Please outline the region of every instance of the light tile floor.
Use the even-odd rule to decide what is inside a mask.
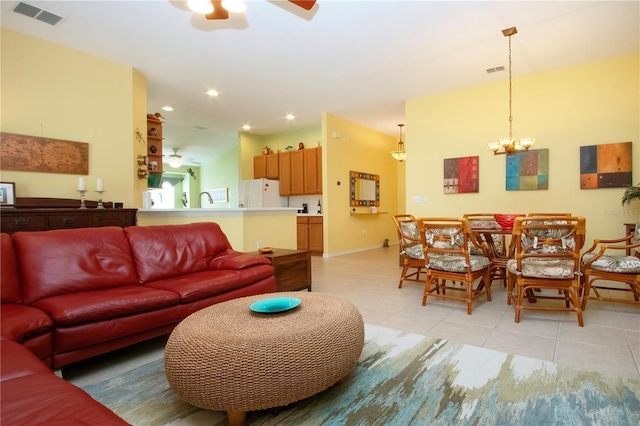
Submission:
[[[418,283],[406,282],[400,290],[398,284],[400,273],[397,248],[393,246],[330,258],[312,257],[313,291],[335,294],[352,301],[362,313],[365,323],[378,325],[525,356],[636,379],[640,378],[640,308],[632,305],[590,301],[584,314],[584,327],[579,327],[575,313],[530,311],[523,311],[520,323],[514,323],[514,307],[506,304],[506,291],[501,282],[496,281],[492,287],[492,301],[488,302],[483,296],[474,300],[472,316],[467,315],[465,303],[440,299],[428,299],[426,307],[421,305],[423,286]],[[63,376],[77,385],[93,383],[162,357],[166,336],[63,368]]]

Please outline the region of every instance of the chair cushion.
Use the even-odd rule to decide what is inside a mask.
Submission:
[[[574,261],[569,259],[556,259],[534,258],[522,259],[521,265],[522,269],[521,273],[517,271],[517,259],[510,259],[507,263],[507,268],[512,274],[521,275],[525,277],[552,279],[571,279],[575,276],[574,265]]]
[[[455,227],[453,228],[429,228],[425,233],[426,240],[428,244],[437,249],[445,249],[460,250],[464,245],[464,236],[460,228]],[[437,236],[441,236],[442,235],[449,235],[451,236],[450,240],[439,240],[433,239]]]
[[[601,271],[617,273],[625,273],[636,274],[640,273],[640,258],[633,256],[626,256],[604,255],[591,264],[592,269]],[[583,262],[586,263],[595,257],[597,253],[585,253],[583,256]]]
[[[400,227],[403,233],[413,238],[417,239],[421,238],[420,237],[417,221],[408,221],[406,222],[402,222],[400,223]]]
[[[456,255],[429,255],[429,261],[428,268],[438,270],[450,272],[461,272],[463,273],[467,271],[467,264],[464,256]],[[471,270],[476,271],[486,268],[490,265],[490,261],[487,257],[483,256],[470,255],[469,257]]]
[[[420,243],[410,247],[405,248],[403,253],[407,255],[409,258],[416,259],[424,259],[423,247]]]

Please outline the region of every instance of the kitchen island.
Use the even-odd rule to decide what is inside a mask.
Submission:
[[[253,251],[260,247],[275,247],[293,249],[297,249],[296,226],[297,208],[282,207],[280,208],[203,208],[181,209],[139,209],[137,215],[138,225],[143,226],[154,225],[183,224],[199,222],[213,222],[218,223],[229,240],[230,244],[235,250],[248,252]]]

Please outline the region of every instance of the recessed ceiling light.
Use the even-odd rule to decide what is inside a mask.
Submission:
[[[212,89],[206,92],[209,96],[214,97],[218,96],[219,94],[218,90]]]
[[[174,109],[172,107],[168,106],[163,106],[161,109],[165,111],[173,111]]]
[[[292,114],[287,114],[286,117],[287,120],[291,120],[295,119],[295,116]]]
[[[251,128],[251,126],[247,124],[246,124],[242,126],[242,129],[245,130],[250,130]]]

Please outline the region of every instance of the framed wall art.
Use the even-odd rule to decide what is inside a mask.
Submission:
[[[506,190],[544,190],[548,189],[549,181],[549,149],[541,149],[539,150],[529,150],[513,154],[507,155],[506,164]]]
[[[11,208],[15,207],[16,199],[15,186],[15,182],[0,182],[0,207],[5,208]]]
[[[85,143],[41,137],[1,132],[0,137],[0,156],[3,160],[0,164],[0,169],[4,170],[51,173],[83,175],[88,175],[89,144]]]
[[[620,187],[629,187],[632,183],[632,142],[617,143],[583,146],[580,147],[580,189],[590,189]]]
[[[216,189],[213,189],[208,191],[210,194],[214,203],[224,203],[228,202],[228,188],[220,188]]]
[[[444,159],[444,193],[475,193],[479,192],[479,156],[472,156],[456,158]]]

